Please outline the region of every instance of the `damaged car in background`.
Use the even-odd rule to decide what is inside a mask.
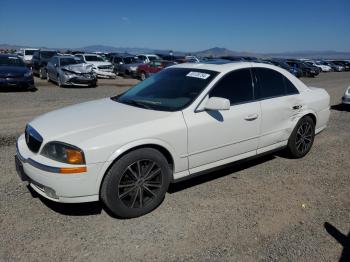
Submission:
[[[82,63],[78,60],[71,56],[65,55],[67,56],[55,56],[51,58],[47,65],[47,80],[56,82],[58,86],[62,87],[63,86],[85,86],[96,87],[97,83],[97,78],[93,71],[93,66],[90,64]]]
[[[81,63],[86,63],[92,65],[92,69],[97,76],[97,77],[102,78],[112,78],[112,79],[116,78],[116,74],[113,71],[113,64],[105,60],[102,56],[94,54],[76,54],[78,55],[74,55],[79,59],[80,59]]]

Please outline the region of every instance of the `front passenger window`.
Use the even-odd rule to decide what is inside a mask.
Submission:
[[[215,85],[213,90],[210,91],[209,96],[212,97],[219,97],[229,99],[231,105],[243,103],[248,102],[254,100],[253,88],[251,75],[250,68],[242,69],[233,71],[223,76],[221,80]]]

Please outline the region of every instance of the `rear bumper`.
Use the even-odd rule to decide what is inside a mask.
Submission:
[[[15,87],[28,88],[34,87],[34,79],[32,78],[17,78],[1,79],[0,77],[0,87],[7,87],[7,88],[11,87]]]
[[[345,104],[349,104],[350,106],[350,96],[343,96],[342,99],[342,103]]]

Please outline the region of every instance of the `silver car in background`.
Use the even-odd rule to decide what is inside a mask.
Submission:
[[[342,98],[342,104],[350,105],[350,85],[346,90],[343,97]]]
[[[97,84],[97,78],[93,71],[92,65],[90,64],[82,63],[78,60],[72,56],[68,55],[62,56],[55,56],[50,59],[47,65],[47,80],[56,82],[58,86],[88,86],[95,87]]]

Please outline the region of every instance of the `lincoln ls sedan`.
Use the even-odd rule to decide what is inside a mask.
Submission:
[[[328,93],[321,88],[309,87],[284,69],[268,64],[249,62],[237,62],[222,64],[182,64],[169,67],[139,83],[121,95],[71,106],[42,115],[27,124],[24,134],[18,138],[15,158],[17,171],[21,179],[25,181],[40,195],[53,201],[68,203],[99,201],[116,217],[129,218],[140,216],[150,212],[162,202],[171,183],[201,174],[223,165],[280,149],[286,150],[292,158],[303,158],[311,149],[315,135],[326,128],[330,113],[330,99]]]

